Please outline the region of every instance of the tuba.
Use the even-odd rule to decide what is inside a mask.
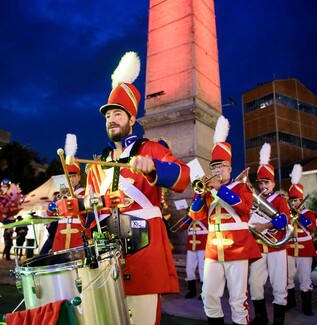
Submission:
[[[249,168],[246,168],[235,180],[245,183],[249,187],[252,192],[253,196],[253,206],[251,212],[251,217],[249,223],[249,228],[250,232],[267,244],[268,246],[277,248],[283,246],[288,243],[292,236],[293,235],[295,218],[291,218],[291,223],[285,227],[286,232],[284,237],[279,240],[274,237],[274,231],[267,230],[260,233],[255,230],[250,224],[255,221],[260,222],[269,222],[273,218],[279,214],[277,210],[262,196],[263,192],[259,193],[253,187],[249,181],[248,176]]]

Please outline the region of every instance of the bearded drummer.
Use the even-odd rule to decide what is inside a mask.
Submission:
[[[248,228],[248,223],[252,202],[252,192],[245,183],[231,180],[231,145],[225,141],[228,134],[229,126],[229,121],[222,116],[218,120],[216,126],[210,164],[211,175],[201,179],[206,186],[206,191],[197,195],[190,209],[190,216],[195,220],[208,219],[208,235],[206,247],[202,296],[206,316],[209,324],[224,324],[224,315],[220,300],[223,295],[226,283],[229,293],[233,324],[248,324],[249,316],[247,285],[249,261],[258,259],[262,256]]]
[[[295,285],[294,279],[297,272],[299,281],[302,301],[302,311],[304,315],[309,316],[314,315],[312,311],[312,293],[313,287],[311,275],[313,257],[316,257],[316,249],[315,249],[312,236],[313,232],[316,228],[316,213],[313,211],[308,209],[303,205],[304,193],[304,186],[300,182],[302,171],[302,166],[299,164],[294,164],[291,176],[291,182],[292,184],[289,189],[289,203],[292,213],[292,217],[298,217],[298,221],[294,222],[294,232],[288,250],[288,297],[286,311],[296,306]]]
[[[105,118],[106,131],[110,141],[100,157],[101,161],[116,163],[126,163],[125,167],[114,167],[103,169],[100,164],[92,164],[87,176],[87,192],[91,189],[93,193],[102,197],[103,208],[99,209],[98,217],[100,222],[101,230],[106,229],[121,239],[124,253],[123,273],[124,287],[127,298],[127,305],[131,312],[133,322],[138,325],[149,325],[160,324],[160,295],[164,293],[179,293],[178,280],[170,245],[160,208],[162,187],[170,189],[176,192],[183,192],[187,187],[190,181],[190,171],[188,166],[173,155],[171,150],[157,141],[152,141],[145,139],[139,139],[133,131],[138,111],[138,106],[141,96],[138,90],[132,83],[139,73],[139,59],[134,52],[129,52],[129,66],[117,67],[116,72],[125,72],[124,76],[113,73],[114,86],[107,103],[100,108],[100,112]],[[137,71],[136,75],[128,77],[131,71]]]
[[[59,219],[53,242],[52,251],[55,252],[67,249],[83,246],[82,233],[83,229],[82,222],[77,216],[72,215],[60,220]],[[80,164],[75,163],[71,165],[66,165],[71,185],[73,189],[75,196],[79,198],[84,196],[85,192],[85,188],[80,184],[81,178]]]
[[[264,295],[264,287],[269,276],[274,298],[273,302],[274,324],[284,324],[285,310],[287,299],[287,245],[279,247],[270,247],[260,239],[257,239],[257,244],[260,249],[262,254],[262,258],[251,264],[250,269],[249,281],[251,298],[253,302],[255,313],[255,317],[250,324],[268,324],[268,320]],[[287,201],[284,195],[274,191],[275,186],[274,177],[274,166],[269,163],[271,151],[271,144],[265,143],[262,147],[260,153],[260,164],[257,171],[257,183],[262,196],[277,210],[279,214],[270,220],[263,223],[254,223],[253,226],[256,231],[260,233],[267,230],[274,231],[274,237],[278,240],[282,239],[285,235],[285,231],[284,227],[290,222],[290,216]]]

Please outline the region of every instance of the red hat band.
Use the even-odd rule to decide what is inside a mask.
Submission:
[[[75,163],[74,163],[70,165],[66,164],[66,166],[68,173],[76,174],[80,173],[80,168],[79,164]]]
[[[211,156],[211,163],[218,161],[226,161],[230,163],[231,165],[231,156],[232,158],[231,150],[231,146],[229,143],[225,142],[218,142],[216,143],[215,143],[212,149]]]
[[[302,200],[304,196],[304,188],[302,184],[292,184],[289,189],[289,198],[298,198]]]
[[[132,116],[136,117],[138,110],[138,105],[140,101],[141,96],[139,92],[136,87],[132,84],[126,83],[121,83],[112,90],[110,94],[108,99],[108,103],[100,108],[100,113],[104,115],[111,106],[117,106],[123,109]]]
[[[272,181],[273,183],[275,175],[274,172],[274,166],[273,166],[269,164],[263,164],[258,167],[257,175],[257,179],[258,181],[262,179],[267,179]]]

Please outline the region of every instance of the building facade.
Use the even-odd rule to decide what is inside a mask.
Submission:
[[[150,139],[163,137],[170,142],[174,154],[187,163],[196,157],[207,174],[215,126],[218,118],[221,114],[221,99],[215,9],[213,0],[206,1],[188,0],[170,1],[150,0],[146,72],[145,111],[144,116],[138,120],[143,127],[145,137]],[[180,199],[185,199],[190,206],[194,193],[190,187],[182,194],[171,193],[167,199],[172,215],[170,222],[174,223],[186,212],[176,210],[173,202]],[[173,241],[176,251],[185,249],[186,234],[182,235],[177,233]]]
[[[247,92],[242,95],[244,114],[245,159],[247,167],[250,167],[250,180],[254,182],[259,160],[259,153],[262,145],[266,142],[271,144],[271,158],[270,163],[275,167],[276,185],[276,189],[287,190],[290,183],[290,174],[295,163],[299,163],[304,165],[317,157],[317,96],[298,80],[290,79],[275,80],[261,85]]]

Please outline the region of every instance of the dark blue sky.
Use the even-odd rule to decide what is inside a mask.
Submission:
[[[124,53],[131,50],[139,53],[141,60],[141,73],[135,84],[144,96],[148,15],[149,0],[130,1],[94,0],[0,0],[0,128],[11,131],[11,141],[17,141],[24,145],[28,145],[42,157],[46,157],[50,160],[57,156],[56,151],[59,147],[64,147],[66,133],[77,134],[78,148],[77,156],[88,159],[95,153],[100,153],[106,143],[104,119],[98,112],[99,107],[106,102],[111,86],[110,76]],[[224,107],[223,114],[229,119],[231,126],[228,141],[233,144],[233,159],[237,171],[244,168],[242,135],[241,94],[262,83],[275,79],[291,77],[296,78],[317,94],[316,78],[317,74],[316,51],[317,29],[317,0],[215,0],[222,95],[224,105],[229,97],[234,98],[239,107]],[[143,99],[139,113],[143,113]]]

